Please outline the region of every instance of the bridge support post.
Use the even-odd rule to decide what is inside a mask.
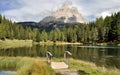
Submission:
[[[50,63],[51,63],[52,59],[52,55],[53,56],[51,52],[47,51],[46,54],[47,62]]]
[[[64,56],[64,62],[68,65],[69,65],[69,61],[68,56],[69,55],[72,55],[72,53],[68,51],[65,51]],[[67,55],[67,54],[68,54],[68,55]]]

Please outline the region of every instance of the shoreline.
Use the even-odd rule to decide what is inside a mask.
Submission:
[[[46,41],[48,42],[34,42],[34,44],[45,45],[84,45],[81,43],[77,42],[73,43],[69,42],[65,42],[59,41],[55,42],[51,41]]]
[[[41,42],[34,42],[34,44],[45,45],[80,45],[85,46],[83,45],[88,46],[120,46],[120,44],[117,44],[109,42],[98,43],[94,44],[90,43],[85,44],[80,42],[74,42],[76,43],[68,42],[59,41],[55,42],[51,41],[44,42],[45,41]]]
[[[107,68],[103,66],[103,67],[98,66],[94,63],[81,60],[71,58],[67,60],[69,60],[69,69],[72,70],[79,70],[77,71],[81,70],[79,71],[84,71],[84,72],[89,74],[90,75],[119,75],[120,73],[120,69],[115,68],[114,66],[114,68],[110,67],[112,68]],[[63,58],[59,59],[57,58],[53,58],[53,62],[54,61],[58,62],[56,61],[60,62],[58,61],[63,61],[64,59]]]
[[[4,70],[3,71],[7,70],[11,70],[12,67],[12,71],[13,70],[17,73],[14,75],[55,75],[54,71],[50,68],[49,64],[46,64],[48,63],[44,60],[40,58],[36,57],[37,58],[27,57],[0,57],[0,70]]]
[[[1,70],[5,70],[7,67],[7,69],[11,69],[11,68],[15,69],[16,73],[16,74],[21,75],[21,74],[24,75],[29,75],[30,72],[31,74],[32,75],[56,75],[54,70],[50,67],[50,64],[48,64],[46,58],[34,57],[36,58],[28,57],[0,57],[0,61],[1,59],[0,64],[1,64],[0,67]],[[120,70],[116,68],[111,68],[99,67],[94,64],[95,63],[89,62],[88,62],[80,60],[70,58],[69,61],[69,68],[67,69],[74,70],[83,71],[89,74],[90,75],[118,75],[120,74]],[[64,60],[63,58],[57,59],[59,58],[54,58],[53,61],[62,61]]]
[[[115,45],[114,43],[98,43],[94,45],[95,44],[85,44],[78,42],[73,43],[69,42],[56,41],[56,42],[51,41],[43,42],[45,41],[39,42],[35,42],[32,40],[19,40],[16,39],[12,40],[6,40],[2,41],[4,40],[0,40],[0,48],[11,48],[22,47],[27,46],[28,47],[32,47],[34,45],[75,45],[88,46],[120,46],[120,44]]]
[[[3,40],[5,41],[1,40],[0,41],[0,48],[11,48],[22,47],[27,46],[28,47],[32,47],[33,43],[32,45],[33,41],[31,40],[19,40],[13,39],[15,40]]]

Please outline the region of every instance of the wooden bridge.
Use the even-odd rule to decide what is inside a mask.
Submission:
[[[70,56],[73,54],[68,51],[65,51],[64,56],[64,61],[60,62],[56,62],[52,61],[52,58],[53,56],[51,52],[47,51],[46,54],[47,59],[48,63],[50,63],[52,69],[54,69],[56,73],[56,75],[90,75],[84,72],[85,71],[82,71],[78,70],[80,71],[76,70],[72,70],[68,69],[69,65],[69,62],[67,56],[70,55]]]
[[[57,69],[68,69],[69,65],[68,66],[69,61],[67,59],[67,55],[72,55],[69,51],[65,51],[64,56],[64,61],[62,62],[56,62],[52,61],[52,56],[53,56],[51,52],[47,51],[46,54],[47,60],[49,64],[50,62],[51,68],[56,70]]]

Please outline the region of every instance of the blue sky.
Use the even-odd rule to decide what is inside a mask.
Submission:
[[[68,4],[73,5],[71,6],[77,7],[79,11],[87,21],[91,21],[96,19],[95,18],[102,16],[103,18],[107,16],[109,16],[113,13],[120,11],[120,0],[0,0],[0,13],[13,21],[19,22],[20,21],[34,21],[38,22],[43,18],[46,16],[50,15],[52,11],[54,11],[59,8],[64,4],[62,3],[68,2]]]

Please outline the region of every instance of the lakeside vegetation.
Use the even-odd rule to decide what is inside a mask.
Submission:
[[[46,41],[34,42],[34,44],[45,45],[88,45],[93,46],[91,45],[102,46],[113,46],[111,45],[116,46],[120,46],[119,42],[118,44],[113,43],[115,42],[110,42],[96,43],[86,43],[86,44],[79,42],[69,42],[59,41],[53,42],[55,41],[48,41],[50,40]]]
[[[32,40],[15,40],[17,39],[12,40],[6,39],[7,40],[2,41],[4,40],[0,40],[0,48],[10,48],[23,47],[25,46],[30,47],[32,46]]]
[[[34,44],[45,45],[82,45],[84,44],[77,42],[73,42],[75,43],[70,42],[58,41],[54,42],[52,41],[48,41],[44,42],[46,41],[43,41],[39,42],[34,42]]]
[[[0,70],[9,70],[11,69],[17,72],[16,73],[15,75],[55,75],[55,72],[51,69],[49,64],[47,62],[45,58],[38,58],[22,57],[0,57]],[[91,75],[118,75],[120,74],[120,70],[115,68],[108,68],[110,69],[103,67],[98,67],[93,63],[83,61],[74,59],[69,59],[69,69],[74,70],[78,70],[83,71]],[[61,59],[54,58],[53,61],[63,61],[62,57]]]
[[[94,63],[82,61],[80,60],[70,59],[70,69],[73,69],[82,70],[91,75],[119,75],[120,74],[120,70],[116,68],[111,68],[99,67],[94,64]]]
[[[99,67],[94,64],[95,63],[89,62],[88,62],[80,60],[70,58],[69,61],[69,69],[74,70],[78,70],[79,72],[79,70],[89,74],[90,75],[120,75],[120,70],[116,68],[106,68],[103,66],[104,67]],[[62,57],[61,59],[54,58],[53,61],[63,61]]]
[[[24,57],[0,57],[0,70],[12,70],[16,71],[16,74],[14,75],[55,75],[54,71],[52,70],[45,60],[41,58],[40,60],[40,58],[36,58]]]
[[[5,39],[7,40],[0,40],[0,49],[1,49],[5,48],[3,49],[7,48],[11,48],[24,47],[32,47],[34,45],[48,45],[46,46],[53,45],[85,45],[83,43],[77,42],[72,43],[72,42],[56,41],[57,42],[49,41],[44,42],[46,41],[37,42],[33,42],[33,40],[19,40],[15,39],[11,40],[9,39]],[[116,44],[110,42],[108,43],[96,43],[95,45],[102,46],[114,45]],[[93,45],[95,44],[85,44],[88,45]],[[118,46],[120,46],[120,44],[115,45]]]

